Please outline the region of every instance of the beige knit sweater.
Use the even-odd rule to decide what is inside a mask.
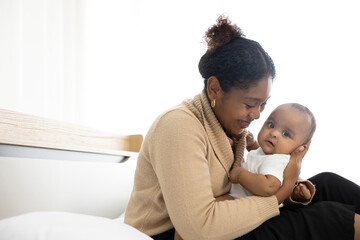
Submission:
[[[179,232],[183,239],[212,239],[216,240],[236,238],[252,230],[268,219],[280,213],[276,197],[263,197],[253,196],[239,199],[216,202],[215,197],[228,193],[231,185],[228,179],[230,169],[234,162],[242,159],[245,146],[245,136],[241,136],[234,155],[229,140],[215,116],[209,104],[206,94],[203,92],[194,98],[162,114],[152,125],[145,139],[141,150],[139,154],[133,191],[126,211],[125,222],[150,236],[164,232],[174,227]]]

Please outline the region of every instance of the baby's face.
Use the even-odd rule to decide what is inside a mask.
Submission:
[[[289,154],[293,152],[298,147],[303,144],[310,131],[311,127],[311,120],[307,114],[295,108],[288,105],[281,105],[273,111],[265,122],[263,126],[258,135],[258,142],[261,147],[266,154]]]

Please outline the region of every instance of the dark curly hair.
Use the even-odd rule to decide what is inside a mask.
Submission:
[[[264,77],[270,77],[275,78],[276,73],[274,64],[271,58],[264,50],[261,45],[257,42],[246,38],[239,27],[234,24],[233,25],[227,16],[222,15],[217,18],[217,23],[208,29],[205,36],[205,40],[208,46],[208,50],[201,58],[198,65],[200,73],[204,79],[204,87],[206,90],[207,84],[207,79],[212,76],[215,76],[219,81],[221,87],[224,92],[228,92],[233,86],[242,89],[248,89],[250,86],[255,85]]]

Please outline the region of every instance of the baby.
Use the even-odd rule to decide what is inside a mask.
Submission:
[[[247,157],[247,161],[241,163],[241,167],[235,165],[230,173],[230,181],[233,183],[230,195],[235,198],[239,198],[251,195],[266,196],[270,196],[275,194],[281,186],[283,178],[283,172],[288,163],[292,152],[301,146],[306,144],[311,140],[316,128],[316,121],[311,111],[303,105],[295,103],[279,105],[270,115],[265,122],[258,135],[258,144],[254,140],[251,149],[256,149],[249,152]]]

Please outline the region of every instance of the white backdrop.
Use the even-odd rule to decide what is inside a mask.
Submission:
[[[274,86],[271,99],[261,118],[249,128],[256,134],[269,112],[278,105],[285,102],[299,102],[309,107],[317,117],[318,127],[310,149],[303,163],[302,177],[309,177],[321,171],[334,171],[360,183],[357,166],[360,159],[357,153],[360,117],[358,104],[360,40],[359,27],[360,17],[356,0],[332,1],[268,1],[264,0],[246,1],[233,0],[227,1],[203,0],[199,1],[139,0],[40,0],[22,1],[0,0],[0,107],[66,120],[113,132],[145,134],[154,119],[163,111],[200,92],[204,85],[197,68],[198,61],[207,48],[201,41],[207,28],[214,23],[219,14],[225,13],[242,28],[247,37],[258,41],[272,57],[276,65],[278,74]],[[29,39],[38,44],[29,44]],[[37,16],[36,21],[30,20]]]

